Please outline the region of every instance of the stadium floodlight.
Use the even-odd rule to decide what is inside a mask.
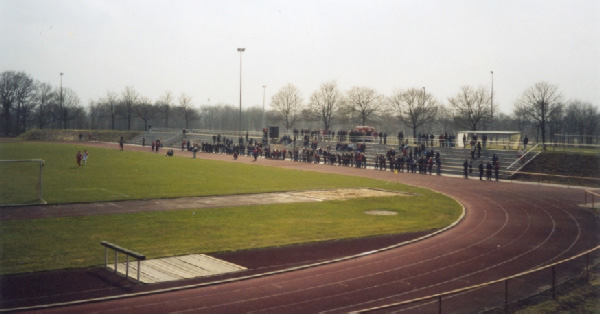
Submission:
[[[0,173],[3,173],[0,177],[0,186],[3,186],[0,190],[0,205],[11,205],[42,204],[46,204],[42,196],[42,170],[45,163],[42,159],[27,159],[25,160],[0,160]]]
[[[242,125],[242,52],[246,51],[245,50],[245,48],[237,48],[237,51],[240,52],[240,88],[239,107],[239,123],[238,130],[241,137]]]

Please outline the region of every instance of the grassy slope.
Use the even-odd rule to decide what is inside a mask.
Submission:
[[[417,193],[411,196],[357,199],[346,201],[255,206],[201,210],[190,210],[82,217],[0,222],[0,256],[0,273],[14,273],[73,267],[83,267],[103,263],[99,241],[107,240],[140,252],[151,258],[181,254],[218,252],[316,241],[438,229],[457,219],[461,211],[458,203],[438,193],[394,183],[344,176],[175,157],[169,158],[154,154],[90,148],[90,159],[86,167],[74,167],[74,152],[84,147],[73,145],[17,143],[13,144],[0,144],[0,159],[13,158],[45,158],[44,174],[45,196],[51,203],[132,198],[173,197],[187,195],[208,195],[344,187],[372,187]],[[367,216],[364,210],[383,209],[397,211],[398,216]]]
[[[596,180],[600,177],[600,154],[580,154],[553,152],[548,152],[540,155],[533,161],[524,167],[522,171],[526,172],[568,176],[573,177],[583,177],[581,178],[573,178],[529,175],[525,174],[519,174],[515,176],[515,179],[523,180],[576,185],[595,186],[600,186],[600,180]],[[591,179],[584,179],[588,177]]]
[[[118,142],[122,135],[126,141],[142,133],[138,131],[122,131],[100,130],[88,130],[58,129],[48,130],[50,129],[32,129],[18,136],[19,140],[34,141],[78,141],[80,133],[82,136],[82,140],[87,141],[89,135],[93,141],[112,142]]]

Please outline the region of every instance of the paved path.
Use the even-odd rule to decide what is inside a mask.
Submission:
[[[342,262],[264,277],[206,287],[202,287],[116,300],[48,309],[45,313],[304,313],[340,313],[420,297],[493,280],[554,262],[597,246],[600,242],[599,233],[600,223],[594,214],[578,205],[583,202],[583,190],[563,187],[519,184],[504,182],[482,182],[458,178],[386,172],[340,167],[266,160],[258,160],[258,164],[305,170],[354,175],[426,187],[452,196],[466,207],[466,218],[454,228],[430,238],[395,249]],[[444,313],[472,313],[490,307],[503,305],[504,299],[504,286],[492,290],[484,289],[457,296],[444,301]],[[511,299],[526,295],[551,282],[548,274],[539,274],[523,280],[516,280],[510,284]],[[437,304],[407,309],[403,312],[437,312]],[[229,155],[199,154],[203,158],[231,160]],[[253,163],[249,158],[241,157],[237,162]]]

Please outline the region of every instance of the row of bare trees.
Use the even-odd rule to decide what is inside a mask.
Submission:
[[[452,132],[459,130],[518,130],[539,134],[541,141],[547,141],[549,136],[560,133],[576,134],[585,138],[598,135],[600,116],[597,106],[577,100],[566,102],[555,84],[540,82],[525,90],[515,104],[511,115],[500,113],[493,117],[491,113],[499,111],[492,107],[491,95],[487,87],[464,86],[444,104],[423,88],[412,88],[394,91],[390,96],[386,96],[369,87],[353,87],[346,91],[340,90],[335,80],[322,83],[305,102],[300,90],[292,84],[286,84],[273,95],[270,102],[271,109],[266,114],[257,106],[243,109],[242,130],[259,130],[267,125],[282,125],[288,132],[294,128],[308,128],[328,130],[348,130],[358,124],[363,125],[370,124],[378,129],[392,134],[408,128],[414,137],[419,132],[435,133]],[[106,95],[84,107],[73,90],[36,81],[24,72],[6,71],[0,74],[1,128],[5,135],[19,134],[30,128],[84,128],[122,130],[148,130],[151,125],[168,128],[197,128],[221,130],[237,130],[240,112],[235,106],[223,104],[196,106],[192,98],[184,93],[176,96],[168,90],[154,101],[140,94],[132,87],[126,87],[122,92],[107,91]]]
[[[526,131],[533,128],[540,136],[542,142],[546,142],[548,134],[567,133],[588,137],[598,135],[600,118],[597,106],[577,100],[566,103],[555,85],[545,82],[540,82],[525,90],[515,104],[512,116],[503,115],[492,116],[494,111],[498,112],[491,100],[491,94],[486,87],[463,86],[455,96],[448,98],[448,107],[444,105],[424,89],[414,88],[403,90],[398,90],[386,97],[369,87],[354,87],[342,94],[335,81],[324,82],[311,96],[306,107],[303,106],[302,98],[298,89],[290,84],[283,87],[273,97],[271,103],[275,116],[284,121],[285,128],[290,130],[301,115],[322,121],[322,129],[329,130],[336,119],[360,122],[362,126],[369,121],[380,125],[386,116],[396,117],[404,125],[412,130],[412,135],[416,137],[418,131],[429,132],[451,132],[458,128],[475,131],[489,128]],[[445,127],[441,130],[432,130],[432,124],[440,125],[440,121]]]
[[[198,119],[198,113],[196,109],[193,105],[191,96],[182,93],[177,99],[170,90],[166,92],[154,102],[150,99],[137,93],[133,87],[126,87],[120,94],[112,91],[108,91],[105,96],[96,101],[92,102],[89,107],[91,129],[119,129],[136,130],[142,127],[135,122],[143,122],[143,130],[149,130],[153,121],[159,123],[162,128],[176,127],[190,128],[190,122]]]
[[[0,100],[2,107],[0,118],[2,132],[6,135],[19,134],[32,127],[45,128],[85,127],[87,119],[86,111],[80,104],[80,100],[75,92],[69,88],[57,88],[43,82],[36,81],[28,75],[22,72],[6,71],[0,74]]]

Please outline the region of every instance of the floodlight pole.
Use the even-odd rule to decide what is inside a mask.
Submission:
[[[63,129],[66,129],[65,112],[63,104],[63,89],[62,85],[63,72],[60,72],[60,108],[63,120]]]
[[[240,133],[240,137],[241,135],[242,115],[242,52],[246,51],[245,50],[245,48],[237,48],[237,51],[240,52],[240,88],[239,107],[239,124],[238,129]]]
[[[490,71],[491,75],[491,120],[493,126],[494,111],[493,102],[493,71]]]
[[[263,85],[263,104],[262,121],[262,126],[260,127],[264,128],[265,126],[265,99],[266,85]]]

